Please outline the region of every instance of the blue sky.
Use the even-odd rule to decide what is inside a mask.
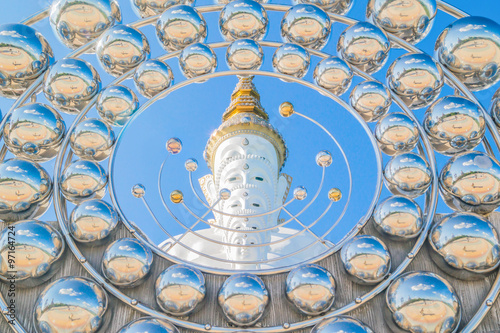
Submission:
[[[187,158],[194,157],[199,161],[200,167],[194,175],[194,181],[209,172],[202,158],[202,151],[210,134],[220,123],[221,115],[229,103],[229,97],[237,80],[233,77],[225,77],[182,88],[155,103],[140,115],[128,126],[118,149],[115,167],[118,198],[127,216],[141,226],[153,240],[160,242],[165,238],[157,228],[141,203],[130,195],[130,187],[138,182],[147,186],[148,200],[159,218],[175,234],[182,233],[182,229],[168,217],[159,200],[156,182],[158,170],[165,156],[164,143],[171,137],[180,137],[184,144],[183,153],[169,159],[166,165],[162,187],[165,194],[175,189],[181,189],[185,194],[185,203],[199,214],[203,214],[204,210],[191,192],[186,172],[182,166]],[[290,158],[283,171],[294,178],[292,187],[305,184],[309,191],[309,199],[313,196],[320,179],[321,169],[314,164],[314,157],[319,150],[328,149],[334,154],[334,165],[326,170],[325,186],[318,199],[301,218],[304,222],[311,222],[321,213],[328,203],[326,195],[329,188],[337,187],[348,193],[347,168],[342,160],[340,152],[330,139],[313,124],[298,117],[282,119],[277,112],[279,104],[284,101],[291,101],[299,111],[321,122],[337,139],[346,152],[351,165],[354,181],[351,203],[337,232],[330,236],[332,241],[338,241],[366,211],[375,190],[374,156],[367,137],[362,128],[352,116],[333,101],[298,84],[283,82],[279,80],[259,77],[254,80],[262,97],[262,103],[270,115],[271,122],[283,135],[290,150]],[[0,23],[16,22],[48,6],[51,1],[41,0],[18,0],[0,11]],[[473,15],[481,15],[498,21],[499,2],[495,0],[483,0],[475,1],[455,0],[450,3]],[[432,31],[418,46],[432,55],[434,42],[441,31],[455,19],[446,14],[438,13]],[[47,19],[34,25],[47,39],[53,48],[57,60],[71,51],[59,42],[53,34]],[[333,205],[332,210],[314,230],[319,234],[325,231],[339,216],[346,201],[346,195],[343,200]],[[279,24],[283,13],[269,12],[271,24],[266,40],[281,41],[279,34]],[[338,36],[347,26],[334,22],[330,39],[323,51],[335,55]],[[205,15],[209,28],[208,42],[222,41],[216,25],[218,14],[210,13]],[[152,25],[141,29],[148,37],[152,51],[152,57],[157,57],[165,53],[158,43]],[[355,0],[349,16],[363,21],[367,0]],[[128,0],[120,0],[124,23],[130,23],[137,19]],[[114,79],[102,70],[93,54],[82,56],[99,70],[104,87]],[[385,67],[373,76],[385,83],[385,71],[395,58],[406,52],[394,48]],[[499,85],[476,94],[485,107],[489,109],[491,97]],[[272,71],[271,61],[274,48],[264,48],[265,54],[263,70]],[[182,207],[175,206],[174,211],[188,225],[194,221]],[[168,62],[172,69],[177,82],[184,80],[175,58]],[[225,61],[225,49],[216,49],[220,70],[228,70]],[[4,114],[12,104],[12,100],[0,98],[0,108]],[[310,69],[305,79],[311,82],[313,69],[320,59],[313,57]],[[298,212],[305,203],[301,202],[289,207],[291,211]],[[437,154],[439,169],[446,163],[447,158]],[[50,210],[41,218],[45,220],[54,219],[54,213]],[[68,128],[75,117],[63,114]],[[42,165],[52,173],[54,162],[50,161]],[[442,202],[438,207],[438,212],[450,212]],[[444,88],[441,97],[454,92],[449,88]],[[416,115],[421,121],[425,110],[417,110]],[[196,5],[212,4],[207,0],[199,0]],[[384,187],[381,199],[391,195]],[[133,89],[132,81],[128,80],[123,83]],[[341,98],[347,102],[350,93],[346,93]],[[351,87],[363,80],[355,78]],[[46,103],[43,96],[39,94],[39,102]],[[92,110],[89,116],[97,117],[96,111]],[[423,196],[417,200],[423,208]],[[394,104],[390,111],[400,111]],[[288,1],[271,1],[285,5]],[[147,100],[139,96],[141,105]],[[389,159],[384,155],[384,165]],[[115,134],[119,134],[119,128],[115,128]],[[282,218],[288,218],[287,214],[282,214]],[[299,227],[292,222],[291,227]]]

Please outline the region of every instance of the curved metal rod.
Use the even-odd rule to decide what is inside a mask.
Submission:
[[[41,10],[21,21],[20,20],[20,24],[22,24],[30,26],[48,17],[49,16],[50,6],[49,8],[43,9]]]

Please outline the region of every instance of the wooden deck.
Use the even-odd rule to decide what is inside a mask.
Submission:
[[[463,309],[461,327],[465,325],[475,313],[478,307],[488,292],[495,278],[495,272],[483,280],[468,282],[456,279],[440,271],[430,259],[425,245],[415,258],[407,271],[423,270],[435,272],[446,278],[455,288],[462,302]],[[265,317],[262,322],[262,326],[274,326],[308,319],[294,312],[284,298],[283,288],[286,273],[272,276],[262,276],[271,294],[271,301]],[[334,307],[337,308],[350,302],[357,296],[369,291],[370,287],[356,285],[347,279],[337,253],[319,262],[323,266],[332,272],[337,282],[337,296]],[[190,317],[190,321],[205,324],[209,323],[215,326],[228,326],[223,316],[219,311],[216,301],[216,294],[220,286],[226,277],[209,274],[205,274],[208,292],[206,303],[203,309]],[[385,292],[349,314],[367,323],[376,332],[391,332],[384,321],[381,310],[385,307]],[[125,293],[141,302],[156,308],[156,303],[154,299],[154,281],[161,271],[172,263],[156,256],[151,275],[142,285],[132,289],[126,289]],[[19,289],[16,297],[17,311],[18,318],[28,332],[34,332],[32,321],[33,307],[36,297],[49,282],[35,288]],[[100,331],[107,333],[114,333],[125,324],[144,315],[134,310],[111,296],[112,309],[106,315],[112,318],[110,328]],[[50,281],[66,276],[90,276],[76,259],[68,248],[63,267]],[[500,330],[500,300],[497,300],[476,332],[491,332]],[[386,241],[391,251],[393,262],[393,270],[403,260],[412,244],[399,243]],[[89,262],[100,271],[101,258],[106,245],[92,248],[80,247]],[[112,238],[130,237],[129,232],[121,225],[119,231]],[[500,213],[493,213],[491,219],[496,228],[500,230]],[[2,317],[0,321],[0,333],[12,331]],[[370,222],[362,232],[377,235]],[[0,284],[0,289],[5,298],[7,288],[5,284]],[[181,333],[191,331],[180,329]],[[302,331],[307,333],[310,328]]]

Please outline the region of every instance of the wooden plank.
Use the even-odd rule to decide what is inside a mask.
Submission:
[[[488,292],[495,278],[493,274],[482,280],[469,282],[456,279],[440,271],[430,259],[427,248],[425,246],[416,257],[408,270],[423,270],[435,272],[443,276],[454,286],[462,301],[463,309],[462,327],[473,316],[477,308]],[[293,310],[284,297],[284,282],[287,274],[272,275],[262,277],[271,294],[271,301],[261,325],[266,326],[275,326],[307,319]],[[335,309],[350,302],[357,296],[366,293],[371,287],[354,284],[345,276],[338,253],[318,262],[332,272],[336,279],[337,285],[337,295],[335,303]],[[209,274],[205,274],[208,293],[205,306],[198,312],[191,316],[188,320],[202,324],[210,323],[214,326],[229,327],[220,311],[216,301],[216,293],[226,277]],[[349,314],[362,320],[377,332],[390,332],[383,319],[381,310],[385,305],[385,292]],[[142,302],[158,309],[154,297],[154,283],[157,276],[172,263],[159,257],[155,256],[155,261],[150,277],[140,286],[130,289],[123,289],[124,293]],[[39,293],[47,286],[48,282],[38,287],[26,289],[19,289],[16,296],[17,312],[18,318],[28,332],[34,332],[32,317],[34,303]],[[111,326],[102,332],[113,333],[130,321],[143,315],[110,295],[112,307],[107,315],[112,318]],[[50,281],[66,276],[90,276],[72,254],[67,250],[62,269]],[[497,301],[481,325],[477,332],[488,332],[500,329],[500,302]],[[393,270],[403,260],[412,244],[387,241],[393,260]],[[80,247],[90,263],[100,271],[102,254],[106,245],[95,247]],[[112,236],[111,240],[131,236],[124,227],[120,226],[118,232]],[[491,219],[493,224],[500,230],[500,213],[493,213]],[[0,322],[0,333],[11,331],[3,319]],[[363,232],[368,234],[377,235],[370,222]],[[1,283],[0,290],[5,298],[7,286]],[[181,332],[190,332],[182,329]]]

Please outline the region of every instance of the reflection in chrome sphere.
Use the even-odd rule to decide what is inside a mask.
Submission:
[[[149,247],[143,244],[138,240],[134,238],[122,238],[115,241],[108,246],[104,252],[102,260],[102,270],[104,277],[110,281],[114,285],[122,287],[135,287],[143,282],[150,272],[153,261],[153,254]]]
[[[117,1],[113,0],[54,0],[51,6],[50,13],[50,23],[55,33],[61,41],[69,48],[74,49],[81,47],[102,34],[105,30],[114,25],[121,22],[121,13]]]
[[[257,40],[261,40],[265,35],[267,31],[268,21],[268,16],[263,6],[252,0],[234,0],[229,3],[221,10],[219,18],[220,31],[225,40],[229,41],[233,41],[237,39],[246,38]]]
[[[210,46],[200,43],[195,43],[190,45],[183,49],[179,57],[179,62],[181,69],[183,73],[186,78],[191,78],[202,75],[213,73],[217,67],[217,58],[215,53]]]
[[[53,282],[42,291],[35,303],[34,312],[34,323],[35,329],[38,333],[51,332],[76,332],[95,333],[102,327],[104,332],[108,320],[105,320],[105,316],[108,306],[108,298],[105,291],[94,281],[84,277],[64,277]]]
[[[61,258],[64,252],[65,244],[62,236],[57,230],[47,223],[34,220],[26,220],[9,225],[15,232],[15,261],[12,268],[12,243],[9,244],[9,238],[12,242],[12,231],[8,228],[3,229],[0,233],[0,281],[10,284],[12,271],[16,271],[16,286],[23,287],[34,287],[48,280],[56,273],[60,266],[61,262]]]
[[[435,54],[437,59],[451,71],[460,80],[470,89],[474,91],[486,89],[495,84],[500,78],[500,25],[492,20],[482,17],[469,16],[457,20],[446,28],[437,39],[435,46]]]
[[[381,27],[386,31],[412,44],[416,44],[426,37],[431,29],[435,15],[437,11],[436,0],[405,0],[401,1],[389,0],[370,0],[367,7],[366,17],[373,23]]]
[[[322,9],[327,12],[341,15],[345,15],[351,8],[354,0],[293,0],[293,4],[314,4]]]
[[[459,324],[461,319],[461,306],[460,301],[453,287],[444,279],[438,275],[430,272],[409,272],[402,275],[392,282],[386,292],[386,305],[384,313],[385,320],[393,332],[419,332],[432,333],[436,332],[445,333],[451,333],[455,331]]]
[[[465,98],[458,96],[447,96],[440,99],[430,106],[426,112],[423,122],[423,126],[428,137],[435,150],[446,155],[451,155],[472,149],[480,143],[485,133],[485,120],[483,115],[476,104]]]
[[[333,56],[322,60],[318,63],[314,71],[313,76],[316,84],[321,87],[328,90],[336,95],[340,95],[346,92],[350,85],[353,76],[353,72],[347,63],[339,57]]]
[[[162,272],[158,277],[155,284],[156,301],[163,311],[171,315],[178,316],[184,316],[192,313],[199,304],[204,300],[206,293],[205,279],[202,273],[194,267],[182,264],[177,264],[169,267]]]
[[[48,68],[53,61],[53,53],[51,47],[43,36],[34,29],[28,26],[20,24],[2,24],[0,27],[0,96],[10,98],[17,98]]]
[[[327,13],[317,6],[310,4],[299,4],[290,8],[285,14],[281,22],[281,34],[284,40],[284,41],[301,45],[301,46],[314,49],[321,49],[328,41],[331,29],[331,21]]]
[[[231,70],[257,70],[261,67],[263,60],[264,54],[262,48],[260,44],[250,39],[240,39],[233,42],[228,46],[226,54],[226,61]]]
[[[305,187],[303,186],[298,186],[294,189],[293,194],[293,195],[295,199],[300,201],[305,199],[307,196],[307,191]]]
[[[104,201],[95,199],[84,201],[75,207],[70,215],[69,224],[69,229],[72,237],[77,241],[81,243],[88,243],[94,245],[102,244],[107,237],[115,231],[120,220],[118,215],[112,206]]]
[[[441,193],[447,205],[454,210],[473,212],[479,214],[488,214],[500,206],[500,165],[493,159],[485,153],[476,151],[463,153],[451,158],[441,171],[439,179]]]
[[[379,70],[385,63],[389,54],[390,44],[388,37],[385,32],[378,27],[368,22],[359,22],[344,30],[340,36],[337,45],[337,51],[339,55],[353,66],[367,73],[373,73]]]
[[[305,264],[294,268],[288,275],[286,281],[286,297],[298,310],[304,314],[312,316],[319,315],[329,310],[332,306],[335,299],[336,283],[331,273],[324,268],[315,264]]]
[[[59,60],[45,73],[44,80],[43,90],[46,97],[53,105],[61,111],[70,114],[78,114],[99,91],[101,87],[101,81],[98,73],[91,64],[83,60],[71,58],[64,58]]]
[[[144,185],[140,184],[135,184],[132,188],[132,195],[136,198],[141,198],[145,195],[146,189]]]
[[[96,109],[103,120],[108,124],[114,126],[124,126],[126,123],[137,110],[139,106],[138,98],[132,90],[127,87],[120,85],[112,85],[107,87],[99,93],[96,105]]]
[[[36,163],[19,158],[13,158],[0,163],[0,220],[7,222],[11,222],[36,218],[42,215],[48,207],[53,188],[52,181],[49,174],[40,166]]]
[[[389,161],[385,167],[384,172],[385,183],[388,189],[395,195],[405,195],[413,198],[422,195],[428,188],[432,181],[432,173],[426,161],[419,155],[411,152],[410,152],[396,155]]]
[[[133,77],[135,85],[139,92],[146,98],[151,98],[170,87],[174,79],[173,74],[169,66],[162,61],[155,59],[149,59],[151,60],[144,61],[136,70]]]
[[[181,152],[182,148],[182,143],[180,139],[178,138],[173,137],[169,139],[168,139],[166,143],[166,149],[170,154],[175,155]]]
[[[336,316],[330,319],[323,320],[316,325],[311,331],[311,333],[375,333],[371,329],[362,322],[354,318],[347,316],[342,315],[340,316]]]
[[[390,92],[383,84],[377,81],[364,81],[355,86],[350,95],[350,104],[361,116],[366,122],[372,122],[376,121],[386,114],[392,104],[392,100]]]
[[[497,129],[500,129],[500,89],[498,89],[492,98],[491,110],[490,111],[491,116],[495,123],[497,127]]]
[[[150,48],[149,43],[145,35],[140,30],[121,24],[108,29],[100,38],[96,47],[96,55],[101,65],[106,72],[116,77],[120,76],[139,65],[143,61],[149,58],[150,54]]]
[[[230,276],[224,283],[218,293],[218,302],[226,318],[232,323],[238,326],[251,326],[260,320],[264,314],[266,307],[269,302],[269,293],[263,281],[258,276],[247,273],[241,273]]]
[[[181,4],[188,5],[193,5],[194,0],[131,0],[133,8],[137,15],[143,18],[159,15],[163,13],[166,9],[172,6]]]
[[[432,250],[430,251],[431,257],[437,265],[447,273],[458,278],[471,280],[483,278],[482,274],[490,273],[500,265],[500,249],[498,235],[496,230],[492,224],[485,219],[477,215],[470,213],[455,213],[446,216],[433,226],[428,238],[429,244]]]
[[[39,103],[33,103],[21,106],[8,115],[4,129],[4,135],[5,143],[10,152],[17,156],[39,162],[50,160],[57,154],[65,134],[65,124],[59,113],[49,106]]]
[[[321,151],[316,155],[316,164],[321,167],[327,167],[331,165],[332,163],[332,155],[329,151],[325,150]]]
[[[307,72],[309,68],[310,62],[310,55],[308,51],[300,45],[290,43],[286,43],[278,47],[273,56],[273,66],[274,70],[280,73],[294,76],[298,78],[302,78]]]
[[[397,113],[390,113],[380,119],[375,128],[375,136],[381,150],[386,154],[391,156],[398,153],[411,151],[416,145],[419,139],[419,133],[418,128],[414,121],[410,117],[403,113],[395,112]]]
[[[72,131],[70,135],[70,143],[73,151],[79,158],[97,161],[101,161],[108,157],[115,141],[114,133],[110,126],[100,119],[88,118],[77,124]]]
[[[436,100],[444,84],[444,74],[439,64],[435,62],[431,56],[423,53],[409,53],[398,58],[392,63],[387,72],[387,85],[395,94],[399,96],[408,107],[412,109],[418,109],[427,106]]]
[[[107,175],[104,169],[96,162],[85,160],[76,160],[67,166],[64,170],[59,180],[59,183],[62,193],[66,199],[73,203],[79,203],[88,199],[100,199],[105,195],[107,180]]]
[[[376,284],[382,281],[389,274],[391,267],[391,255],[386,245],[376,237],[368,235],[360,235],[354,237],[343,246],[341,252],[341,258],[344,268],[354,282],[361,284]]]
[[[376,209],[373,214],[373,220],[375,228],[384,236],[392,240],[399,241],[405,241],[417,237],[421,232],[423,228],[423,214],[421,209],[417,203],[411,199],[403,196],[393,196],[386,199],[382,202],[378,204]]]
[[[177,328],[168,321],[152,317],[144,317],[135,320],[129,323],[120,329],[117,333],[177,333],[179,332]]]
[[[198,162],[197,160],[193,158],[188,158],[185,163],[185,167],[188,172],[193,172],[197,170],[198,166]]]
[[[204,42],[207,35],[207,26],[203,16],[200,15],[197,10],[192,7],[185,5],[176,5],[169,8],[162,13],[156,24],[156,34],[164,49],[170,52],[173,51],[180,50],[193,43],[198,42]]]

